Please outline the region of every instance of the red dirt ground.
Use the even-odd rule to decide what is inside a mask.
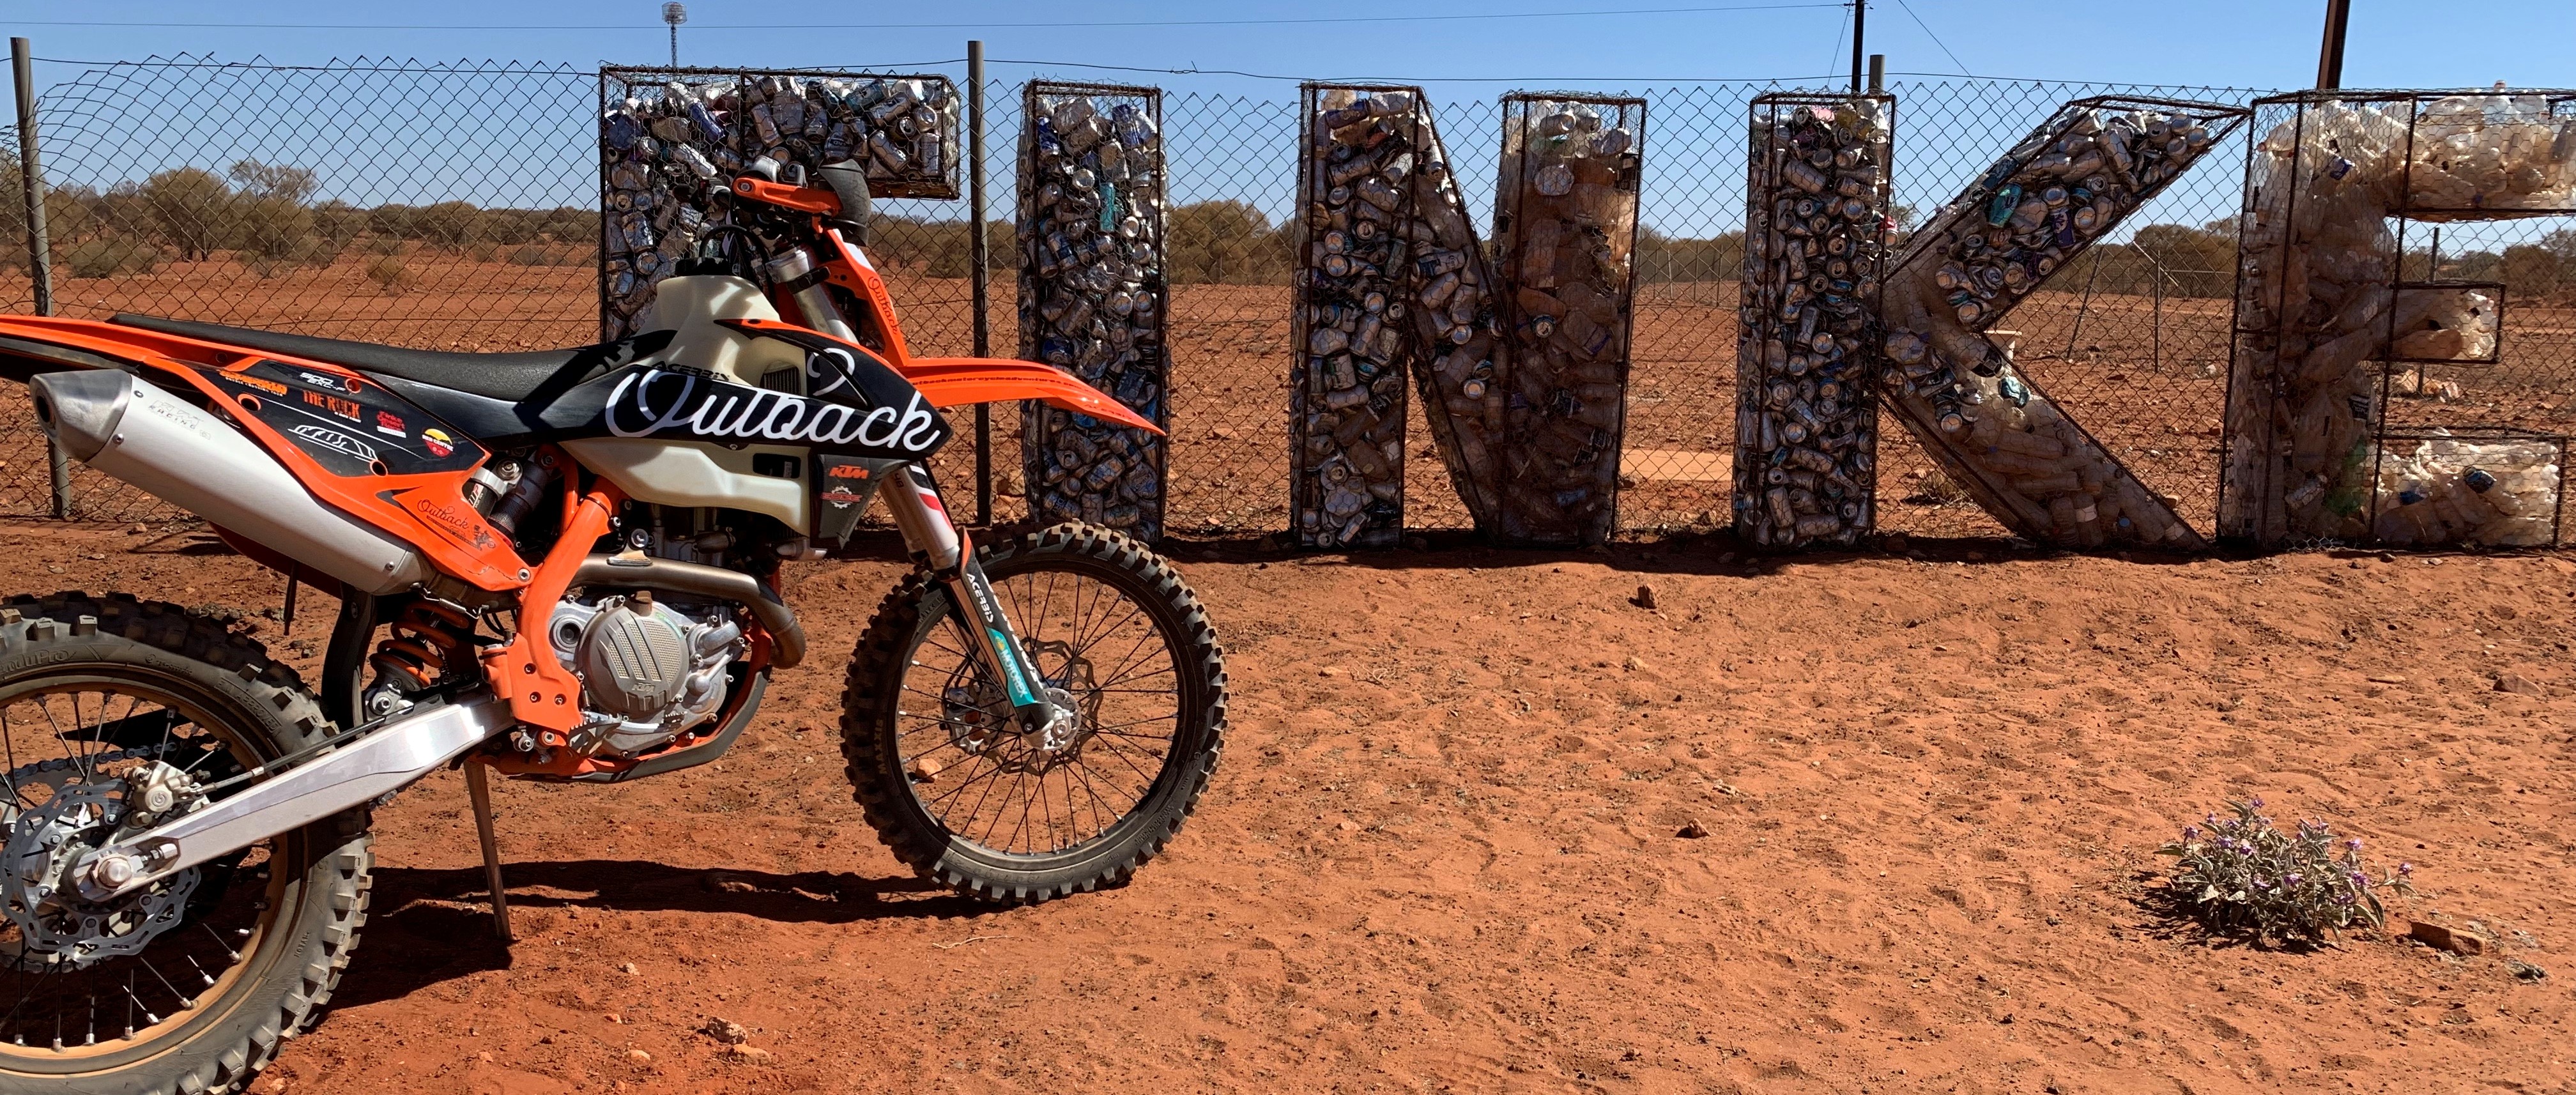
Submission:
[[[260,1093],[1039,1091],[1989,1092],[2562,1090],[2576,1079],[2568,1021],[2576,964],[2576,905],[2570,899],[2576,561],[2563,556],[2145,560],[2014,557],[1989,544],[1932,544],[1909,556],[1738,562],[1715,540],[1571,556],[1458,549],[1293,560],[1236,543],[1186,546],[1181,559],[1229,645],[1235,716],[1225,762],[1194,822],[1130,887],[1033,908],[990,911],[923,888],[880,849],[850,801],[833,746],[838,664],[895,568],[877,563],[815,565],[792,585],[821,657],[782,678],[762,721],[724,763],[623,789],[498,788],[520,943],[506,953],[488,938],[461,779],[438,775],[382,811],[373,919],[329,1017],[259,1082]],[[2367,838],[2374,863],[2414,862],[2424,892],[2396,915],[2485,930],[2496,944],[2465,960],[2369,932],[2313,954],[2213,945],[2141,904],[2176,825],[2248,793],[2285,818],[2322,815]],[[279,582],[192,536],[0,526],[12,590],[113,589],[252,610],[276,604]],[[713,1016],[745,1024],[764,1059],[735,1059],[694,1030]],[[309,596],[294,640],[308,671],[331,605]],[[2536,984],[2515,979],[2508,959],[2552,971]],[[2498,691],[2498,674],[2526,677],[2537,693]]]

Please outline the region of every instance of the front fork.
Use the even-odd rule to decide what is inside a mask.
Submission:
[[[972,635],[977,654],[991,678],[1003,684],[1020,727],[1037,738],[1042,750],[1051,754],[1070,744],[1078,716],[1069,704],[1049,695],[1045,682],[998,601],[964,531],[950,519],[927,467],[908,463],[879,491],[908,547],[947,586],[957,623]]]

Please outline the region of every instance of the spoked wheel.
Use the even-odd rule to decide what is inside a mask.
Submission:
[[[362,816],[345,816],[258,843],[122,897],[91,901],[69,867],[82,852],[108,841],[142,802],[128,781],[147,766],[164,765],[211,784],[301,746],[328,731],[312,698],[253,641],[169,605],[67,594],[0,608],[0,910],[0,1093],[222,1091],[242,1086],[330,995],[364,918],[369,848]]]
[[[899,858],[934,880],[989,901],[1038,901],[1121,881],[1162,849],[1194,807],[1219,759],[1225,700],[1222,652],[1194,595],[1159,556],[1114,531],[1068,523],[982,550],[982,562],[1000,603],[1037,663],[1042,687],[1078,712],[1078,723],[1057,743],[1042,742],[1016,725],[1006,691],[981,667],[941,585],[917,573],[889,596],[863,639],[851,667],[843,721],[845,757],[866,816]]]

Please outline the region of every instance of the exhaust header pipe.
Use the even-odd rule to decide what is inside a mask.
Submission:
[[[28,381],[43,430],[76,459],[362,592],[385,595],[424,581],[429,570],[415,549],[321,502],[267,451],[222,419],[124,372],[103,369],[41,374]]]

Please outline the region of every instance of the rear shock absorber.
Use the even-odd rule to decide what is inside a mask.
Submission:
[[[368,660],[377,677],[361,697],[365,715],[370,721],[390,715],[411,704],[410,697],[439,683],[453,666],[474,664],[470,652],[475,620],[456,606],[430,601],[413,601],[389,624],[390,635]]]

